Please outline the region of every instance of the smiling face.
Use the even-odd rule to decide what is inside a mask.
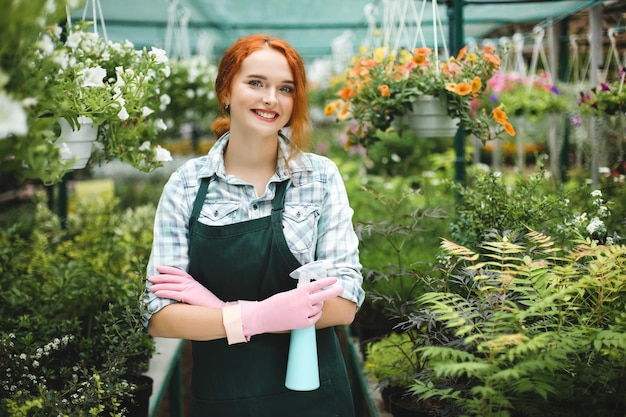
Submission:
[[[285,57],[278,51],[268,48],[263,48],[252,53],[243,60],[240,70],[233,80],[230,92],[226,100],[230,106],[231,131],[249,136],[256,135],[276,137],[279,130],[288,124],[292,116],[294,105],[294,97],[295,85],[292,73]]]

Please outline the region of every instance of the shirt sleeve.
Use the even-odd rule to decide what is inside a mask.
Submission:
[[[322,260],[326,259],[332,262],[334,269],[328,271],[328,276],[336,276],[344,290],[341,296],[355,302],[359,308],[364,300],[365,295],[362,286],[363,278],[361,272],[362,267],[359,260],[358,239],[353,226],[352,219],[354,212],[350,205],[344,182],[337,167],[332,161],[328,160],[327,169],[326,194],[318,224],[318,238],[316,248],[316,259]]]
[[[156,211],[154,224],[152,248],[146,272],[148,277],[157,274],[156,266],[172,266],[187,272],[189,262],[188,253],[189,220],[193,204],[192,198],[196,195],[186,183],[183,171],[174,172],[164,187]],[[174,300],[156,297],[148,288],[152,285],[146,278],[146,286],[143,299],[144,303],[143,322],[146,327],[151,316],[164,307],[175,302]]]

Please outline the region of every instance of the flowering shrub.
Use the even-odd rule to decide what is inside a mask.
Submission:
[[[452,57],[443,62],[433,61],[431,48],[415,48],[412,52],[404,50],[396,52],[383,48],[366,51],[353,59],[351,68],[346,71],[343,81],[345,86],[339,92],[340,98],[329,103],[324,110],[326,115],[335,115],[338,121],[354,119],[359,125],[348,131],[350,141],[348,145],[358,144],[366,146],[377,140],[376,131],[389,129],[395,117],[405,115],[411,108],[416,97],[426,95],[445,97],[449,116],[454,119],[458,118],[466,131],[484,140],[494,138],[504,130],[511,135],[515,134],[514,128],[507,119],[506,113],[500,108],[494,109],[490,114],[479,106],[478,98],[483,94],[486,83],[499,67],[500,59],[489,46],[478,52],[468,53],[467,46],[463,48],[457,57]]]

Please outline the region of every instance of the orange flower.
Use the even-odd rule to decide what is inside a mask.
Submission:
[[[472,91],[472,88],[470,84],[466,82],[462,82],[457,84],[456,85],[454,91],[455,93],[459,95],[464,96],[468,94]]]
[[[355,96],[355,92],[354,89],[348,86],[346,86],[340,90],[339,95],[342,99],[347,100],[354,97]]]
[[[491,63],[495,70],[500,68],[500,57],[489,53],[484,53],[484,58],[487,62]]]
[[[498,123],[504,125],[507,121],[507,116],[505,112],[501,109],[499,108],[495,108],[492,113],[493,115],[494,120]]]
[[[457,60],[461,60],[465,57],[468,47],[467,45],[460,49],[458,56],[457,55]]]
[[[505,131],[511,136],[515,136],[516,134],[515,130],[510,122],[505,122],[503,125]]]
[[[387,97],[391,96],[390,90],[388,85],[384,84],[377,87],[383,97]]]
[[[418,66],[424,66],[428,64],[428,56],[426,55],[415,55],[414,57],[413,55],[412,62],[414,63]]]
[[[427,59],[431,54],[431,49],[426,47],[419,47],[414,49],[414,56],[422,56],[426,58]]]

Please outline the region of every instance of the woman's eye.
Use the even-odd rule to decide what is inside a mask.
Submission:
[[[284,93],[288,93],[289,94],[294,92],[294,88],[289,86],[284,86],[283,88],[282,86],[280,90]]]
[[[262,82],[259,80],[250,80],[249,83],[249,85],[253,86],[258,87],[262,86]]]

